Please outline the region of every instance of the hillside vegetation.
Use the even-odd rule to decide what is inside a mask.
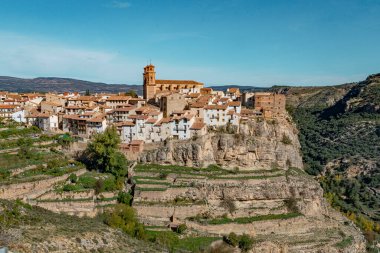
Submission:
[[[343,212],[364,230],[370,242],[379,240],[380,226],[380,86],[380,74],[368,76],[365,81],[357,83],[331,87],[294,88],[286,87],[276,88],[276,90],[287,94],[288,109],[300,131],[300,139],[306,171],[310,174],[317,176],[325,192],[325,196],[332,205]]]

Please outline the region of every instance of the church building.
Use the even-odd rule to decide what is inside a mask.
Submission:
[[[156,74],[154,65],[151,64],[144,67],[143,80],[143,93],[144,99],[149,100],[153,99],[157,93],[168,91],[178,91],[182,89],[200,89],[204,87],[204,84],[202,83],[191,80],[156,80],[155,74]]]

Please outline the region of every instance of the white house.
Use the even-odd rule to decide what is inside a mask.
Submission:
[[[15,121],[21,123],[21,122],[25,123],[26,121],[25,114],[25,110],[21,109],[16,111],[11,114],[11,118]]]

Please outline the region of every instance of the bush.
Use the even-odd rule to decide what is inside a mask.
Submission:
[[[20,147],[27,146],[29,147],[32,146],[33,142],[33,140],[29,138],[19,138],[16,143],[18,144],[16,145]]]
[[[106,212],[104,218],[104,222],[108,225],[115,228],[120,228],[124,232],[133,237],[140,239],[146,239],[146,234],[143,225],[139,223],[137,219],[135,210],[131,207],[124,204],[118,204],[110,211]]]
[[[162,179],[166,179],[168,175],[168,173],[166,172],[162,172],[159,174],[159,178]]]
[[[238,246],[239,242],[239,238],[235,233],[231,232],[228,236],[223,236],[223,241],[228,244],[234,247]]]
[[[2,168],[0,168],[0,179],[5,179],[9,177],[10,177],[11,174],[9,170]]]
[[[131,206],[131,203],[133,198],[131,194],[126,192],[120,191],[118,194],[118,195],[117,199],[118,203],[125,204]]]
[[[292,144],[292,142],[290,138],[285,134],[284,133],[281,141],[281,142],[286,145],[288,145]]]
[[[106,178],[103,183],[104,183],[104,191],[115,191],[119,189],[119,185],[118,187],[117,182],[113,176]]]
[[[183,234],[187,229],[187,228],[186,224],[181,224],[177,227],[175,232],[180,233],[178,234]]]
[[[97,181],[97,179],[93,177],[89,176],[85,174],[85,175],[80,176],[78,179],[77,184],[79,184],[83,186],[83,188],[88,189],[94,189],[96,181]]]
[[[75,191],[79,189],[79,188],[81,188],[76,185],[70,184],[65,185],[63,187],[63,191]]]
[[[94,191],[95,189],[95,194],[97,195],[105,190],[104,181],[103,179],[99,179],[95,182]]]
[[[242,251],[243,252],[247,252],[251,249],[253,245],[253,241],[251,237],[245,234],[244,233],[241,237],[240,235],[239,242],[239,247]]]
[[[223,199],[220,203],[220,207],[224,208],[226,210],[231,214],[236,211],[236,206],[233,200],[228,198]]]
[[[232,232],[227,236],[223,236],[223,241],[229,245],[233,246],[234,247],[238,246],[241,250],[243,252],[247,252],[251,249],[253,245],[253,241],[251,237],[249,235],[245,234],[239,236]]]
[[[285,198],[284,202],[286,206],[288,211],[291,212],[298,213],[299,211],[299,209],[297,205],[297,199],[294,198],[294,197],[290,197],[292,198],[286,199]]]
[[[72,183],[76,183],[78,180],[78,178],[76,174],[72,173],[68,178],[68,180]]]

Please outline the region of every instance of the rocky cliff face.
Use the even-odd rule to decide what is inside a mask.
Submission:
[[[217,164],[223,167],[229,168],[254,169],[267,169],[273,167],[278,167],[285,168],[292,167],[303,168],[302,159],[299,152],[300,146],[297,136],[297,130],[290,122],[289,118],[285,117],[267,121],[260,119],[241,124],[238,130],[234,133],[226,133],[226,131],[213,132],[196,140],[188,141],[180,141],[170,140],[161,146],[152,148],[148,146],[146,151],[139,156],[139,161],[145,163],[176,164],[190,166],[205,167],[211,164]]]
[[[166,227],[173,223],[186,223],[191,233],[221,236],[233,232],[237,234],[250,234],[257,242],[254,252],[312,252],[365,252],[365,240],[360,232],[352,223],[330,208],[323,197],[323,191],[317,181],[304,172],[297,132],[289,117],[272,120],[259,119],[241,124],[235,133],[220,130],[196,140],[186,141],[169,141],[162,145],[151,146],[138,158],[141,163],[152,163],[152,165],[136,165],[134,173],[137,181],[133,206],[137,210],[140,220],[150,226]],[[186,168],[175,166],[158,166],[157,164],[183,165],[203,168]],[[206,168],[209,164],[217,164],[224,169]]]

